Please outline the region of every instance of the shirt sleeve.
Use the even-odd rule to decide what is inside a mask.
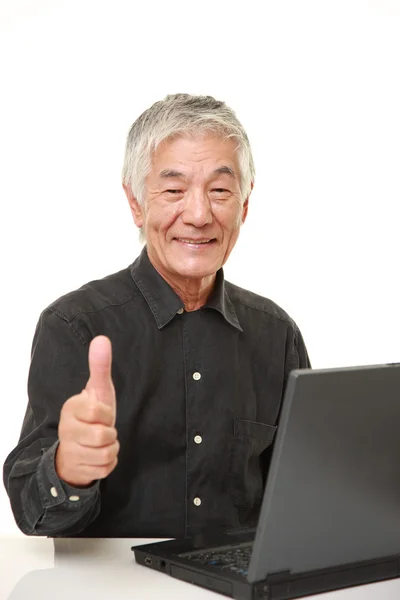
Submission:
[[[296,324],[294,324],[293,329],[290,330],[289,341],[289,350],[286,367],[286,380],[290,372],[290,371],[296,369],[311,368],[311,364],[306,346],[301,333]]]
[[[3,477],[16,523],[23,533],[30,535],[67,536],[79,534],[100,512],[100,500],[99,481],[86,488],[76,488],[59,479],[55,469],[55,456],[58,445],[58,425],[61,408],[66,399],[83,390],[88,378],[88,345],[81,336],[62,315],[48,310],[42,313],[34,336],[28,382],[28,403],[19,441],[4,463]]]

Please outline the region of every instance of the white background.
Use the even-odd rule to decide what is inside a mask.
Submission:
[[[0,457],[3,461],[17,441],[27,401],[26,384],[32,338],[39,314],[52,300],[88,281],[118,271],[132,262],[141,248],[120,183],[125,137],[132,122],[148,106],[168,93],[185,92],[213,95],[233,106],[248,132],[253,148],[257,173],[248,219],[224,272],[229,280],[275,300],[296,320],[304,336],[314,368],[400,361],[399,336],[399,274],[400,118],[400,8],[398,0],[246,0],[156,1],[112,0],[0,0],[0,113],[1,375]],[[0,493],[0,533],[18,533],[3,488]]]

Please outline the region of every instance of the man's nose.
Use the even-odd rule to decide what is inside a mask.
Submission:
[[[210,200],[203,192],[198,191],[196,192],[192,192],[186,195],[184,202],[184,207],[182,213],[182,219],[185,224],[192,225],[199,228],[211,223],[213,218]]]

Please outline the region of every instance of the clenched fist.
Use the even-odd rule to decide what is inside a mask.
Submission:
[[[115,391],[111,376],[112,350],[110,340],[104,336],[98,336],[92,340],[89,349],[89,364],[90,376],[85,388],[80,394],[71,397],[64,403],[61,412],[58,430],[59,444],[56,455],[55,463],[57,473],[60,479],[76,487],[84,487],[90,485],[93,481],[107,477],[113,470],[117,464],[117,457],[119,449],[119,444],[115,427],[116,413],[116,404]]]

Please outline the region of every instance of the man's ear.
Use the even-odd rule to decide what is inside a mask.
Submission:
[[[254,186],[254,182],[251,182],[251,188],[250,192],[247,197],[243,205],[242,217],[241,220],[242,225],[244,224],[247,217],[248,212],[249,200],[250,196]]]
[[[132,189],[128,185],[123,184],[123,188],[127,197],[133,218],[136,226],[140,229],[143,225],[143,209],[133,194]]]

